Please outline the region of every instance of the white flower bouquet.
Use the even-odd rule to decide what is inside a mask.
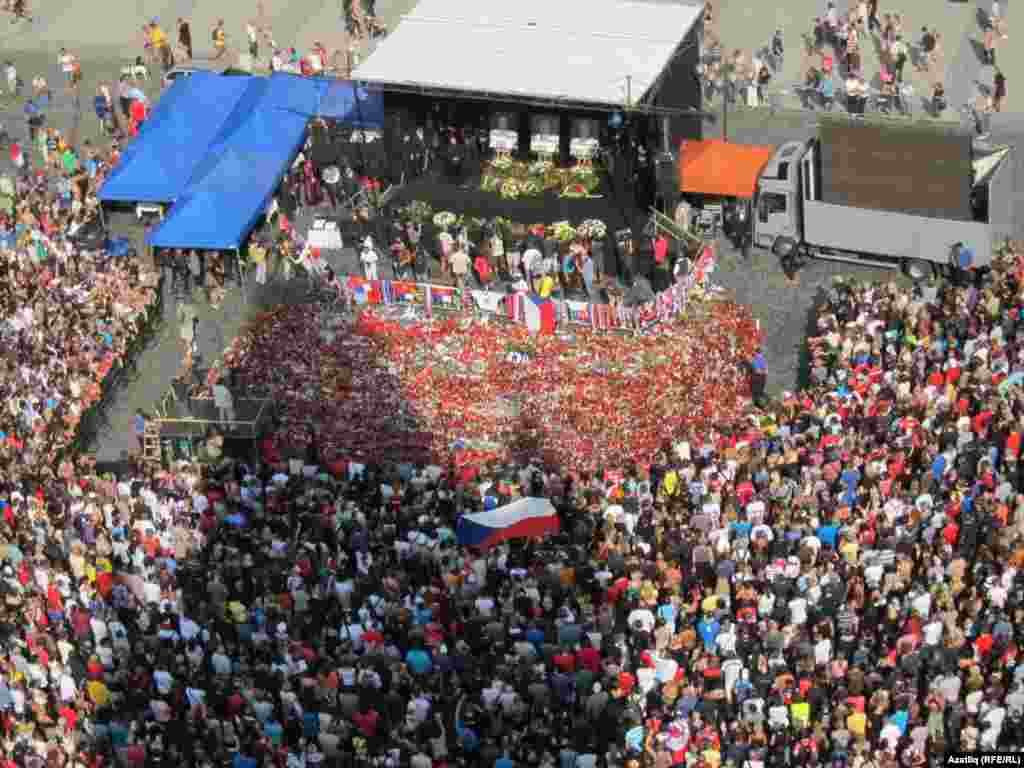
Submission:
[[[442,229],[448,229],[456,224],[457,218],[455,214],[447,211],[443,211],[434,215],[433,222],[436,226]]]
[[[577,229],[577,233],[582,237],[591,240],[599,240],[605,238],[607,234],[607,227],[602,221],[594,219],[583,220]]]
[[[535,176],[544,176],[551,170],[554,168],[554,164],[551,160],[538,160],[530,164],[528,170],[529,174]]]
[[[518,199],[522,193],[522,189],[519,183],[513,179],[507,179],[502,182],[500,190],[500,197],[504,199],[513,200]]]

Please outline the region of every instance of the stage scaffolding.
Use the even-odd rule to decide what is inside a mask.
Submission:
[[[249,442],[251,449],[273,421],[275,412],[273,400],[266,397],[234,397],[233,419],[222,419],[212,396],[192,396],[172,384],[156,407],[156,413],[146,420],[145,437],[145,459],[148,463],[161,465],[174,458],[192,458],[201,444],[215,432],[234,444]]]

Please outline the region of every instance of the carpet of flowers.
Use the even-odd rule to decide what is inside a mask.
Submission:
[[[747,397],[742,366],[758,342],[758,332],[747,308],[718,300],[706,302],[702,311],[663,326],[656,335],[620,336],[584,330],[549,336],[531,336],[525,328],[464,317],[433,321],[399,322],[365,310],[351,333],[324,333],[322,320],[311,307],[282,308],[259,318],[232,345],[224,360],[246,383],[266,389],[277,400],[285,429],[283,444],[299,451],[309,438],[308,423],[322,426],[321,445],[330,456],[350,459],[397,458],[459,462],[541,455],[575,470],[649,462],[658,450],[687,426],[734,421],[739,417]]]

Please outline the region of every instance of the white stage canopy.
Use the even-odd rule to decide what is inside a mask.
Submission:
[[[432,88],[522,98],[616,106],[625,103],[628,77],[631,101],[639,102],[676,55],[681,43],[703,15],[703,6],[666,2],[605,0],[421,0],[353,74],[353,79],[376,84],[428,89]]]

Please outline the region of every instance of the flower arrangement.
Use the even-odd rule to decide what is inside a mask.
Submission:
[[[506,179],[501,184],[499,194],[502,199],[511,200],[518,199],[522,193],[522,189],[519,183],[514,179]]]
[[[366,197],[371,208],[380,208],[383,201],[384,188],[382,182],[372,179],[366,179],[363,185]]]
[[[423,201],[412,201],[399,210],[399,216],[402,221],[417,224],[421,224],[430,219],[433,214],[433,209],[431,205]]]
[[[586,180],[597,175],[592,165],[586,164],[579,164],[570,169],[570,175],[573,179]]]
[[[455,214],[447,211],[443,211],[434,215],[433,220],[434,225],[443,230],[446,230],[452,227],[457,223],[458,219]]]
[[[511,170],[516,162],[508,155],[500,154],[491,162],[491,166],[496,170],[500,172],[506,172]]]
[[[561,221],[553,224],[552,229],[555,239],[561,242],[570,242],[576,238],[577,234],[576,229],[567,221]]]
[[[529,174],[533,176],[543,176],[555,168],[553,161],[541,159],[534,162],[529,165],[528,170]]]
[[[589,193],[585,185],[578,183],[572,183],[565,187],[560,194],[560,197],[571,199],[581,199],[589,197]]]
[[[577,233],[579,236],[589,240],[600,240],[606,237],[607,233],[607,227],[602,221],[594,219],[583,220],[577,229]]]
[[[529,179],[521,185],[521,192],[523,196],[531,197],[534,196],[539,196],[543,191],[542,185],[537,181],[533,179]]]

